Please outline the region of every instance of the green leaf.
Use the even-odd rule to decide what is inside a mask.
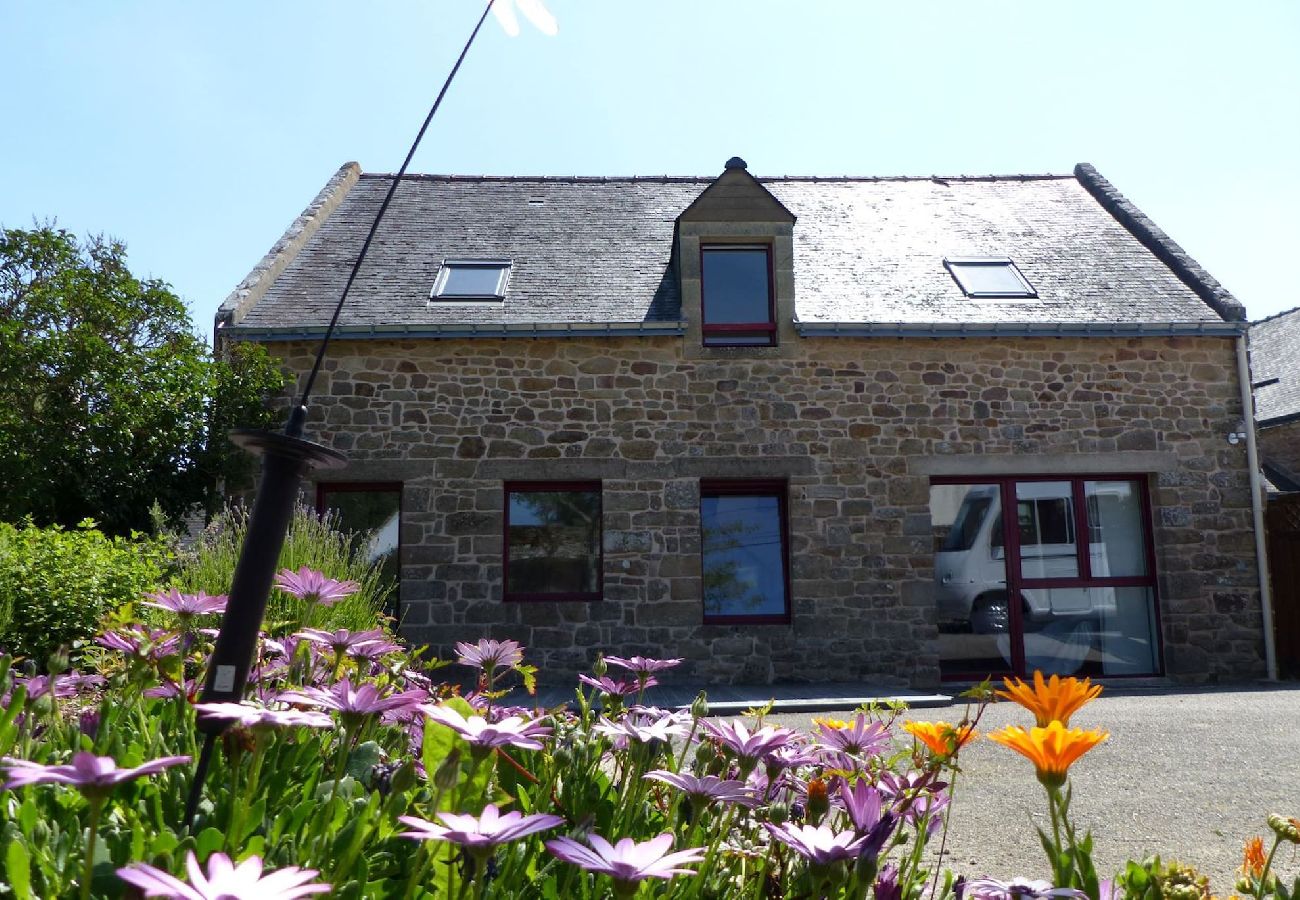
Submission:
[[[155,833],[149,847],[149,855],[154,857],[170,853],[176,849],[179,845],[179,841],[175,834],[167,830],[161,830]]]
[[[222,831],[214,827],[205,828],[197,837],[195,851],[200,860],[205,860],[211,853],[222,849],[225,843],[225,836]]]
[[[382,760],[383,752],[379,744],[373,741],[366,741],[353,749],[348,758],[345,770],[347,775],[351,776],[356,781],[364,783],[367,779],[372,769]]]
[[[6,876],[17,900],[31,900],[32,896],[30,878],[30,857],[27,850],[20,842],[15,840],[10,842],[6,848],[5,855]]]

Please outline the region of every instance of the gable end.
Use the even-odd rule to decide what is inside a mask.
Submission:
[[[1207,272],[1146,215],[1122,194],[1089,163],[1079,163],[1074,170],[1075,176],[1087,191],[1122,225],[1173,272],[1210,307],[1226,321],[1244,322],[1247,318],[1245,308],[1228,290]]]

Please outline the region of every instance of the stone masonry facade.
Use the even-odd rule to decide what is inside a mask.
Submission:
[[[1231,339],[1172,338],[798,339],[798,356],[690,348],[681,338],[341,341],[330,347],[311,412],[308,436],[349,455],[348,468],[322,476],[334,481],[402,483],[402,634],[447,658],[454,642],[487,636],[519,640],[548,675],[585,670],[599,652],[684,657],[684,675],[715,682],[862,680],[924,688],[939,683],[929,490],[934,475],[1145,474],[1150,491],[1165,674],[1180,681],[1235,680],[1263,675],[1260,599],[1254,572],[1246,450],[1224,440],[1242,414]],[[790,624],[702,625],[700,482],[702,478],[787,479],[791,573]],[[502,602],[503,483],[517,480],[602,482],[604,598],[597,602]],[[270,347],[294,374],[308,369],[314,345],[281,342]]]

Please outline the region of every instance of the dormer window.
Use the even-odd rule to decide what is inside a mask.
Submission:
[[[771,247],[763,245],[703,245],[701,251],[702,332],[705,346],[773,346],[776,342],[776,330],[772,280]]]
[[[973,298],[1035,298],[1038,294],[1009,257],[951,257],[944,259],[944,265],[967,296]]]
[[[512,262],[508,260],[494,259],[484,260],[444,259],[430,296],[433,301],[504,300]]]

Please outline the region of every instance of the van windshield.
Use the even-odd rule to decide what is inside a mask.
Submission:
[[[990,497],[972,497],[968,496],[963,502],[941,548],[941,552],[955,552],[968,550],[972,547],[984,518],[992,501]]]

